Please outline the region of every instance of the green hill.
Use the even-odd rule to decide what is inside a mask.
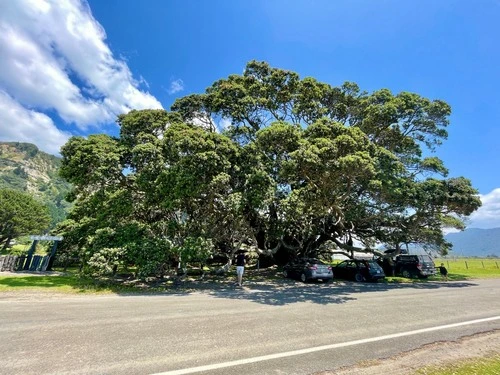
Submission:
[[[471,228],[462,232],[454,233],[450,233],[445,236],[446,239],[453,244],[453,249],[450,255],[463,256],[475,256],[479,257],[496,256],[500,256],[500,228],[483,229]]]
[[[61,159],[55,156],[51,155],[39,150],[35,145],[27,143],[11,142],[0,142],[0,188],[8,188],[20,191],[30,192],[35,198],[49,207],[52,220],[52,225],[64,219],[68,210],[70,205],[64,198],[71,188],[70,184],[66,182],[58,176],[58,171],[61,163]]]

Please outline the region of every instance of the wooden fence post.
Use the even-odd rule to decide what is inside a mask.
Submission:
[[[468,266],[467,261],[465,261],[466,268],[468,271]]]

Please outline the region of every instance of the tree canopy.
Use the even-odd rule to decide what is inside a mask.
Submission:
[[[0,246],[7,247],[11,240],[20,236],[30,234],[37,234],[48,229],[50,222],[50,217],[47,207],[38,202],[30,194],[9,189],[0,189]]]
[[[170,261],[201,261],[218,254],[230,256],[244,245],[281,263],[293,256],[338,252],[349,254],[354,250],[372,252],[376,243],[398,248],[405,244],[418,243],[446,252],[450,246],[443,238],[442,227],[464,228],[465,218],[480,206],[480,201],[470,181],[463,177],[447,178],[447,168],[433,153],[446,138],[451,109],[444,101],[427,99],[413,93],[404,92],[394,95],[387,88],[368,94],[349,81],[335,88],[312,78],[301,79],[296,73],[271,67],[265,62],[251,61],[242,75],[231,75],[216,82],[202,94],[193,94],[177,100],[169,111],[161,110],[132,111],[118,117],[120,136],[97,135],[71,138],[62,149],[63,158],[61,175],[75,186],[72,195],[75,205],[68,221],[61,225],[67,247],[78,248],[86,264],[97,258],[109,263],[134,263],[146,274],[155,273]],[[222,129],[219,124],[231,124]]]

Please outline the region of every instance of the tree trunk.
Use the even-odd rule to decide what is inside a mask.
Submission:
[[[3,251],[7,250],[8,246],[9,248],[10,242],[12,239],[12,237],[10,236],[8,236],[2,248],[2,252]]]

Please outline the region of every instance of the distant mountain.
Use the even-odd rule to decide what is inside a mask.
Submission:
[[[500,228],[485,229],[471,228],[462,232],[450,233],[445,236],[446,239],[454,245],[450,255],[463,256],[469,256],[486,257],[492,255],[500,256]]]
[[[61,159],[57,157],[41,151],[35,145],[27,143],[11,142],[0,142],[0,188],[7,188],[31,193],[34,197],[49,207],[49,209],[52,219],[52,225],[64,219],[70,204],[64,200],[72,186],[57,175],[61,164]]]

